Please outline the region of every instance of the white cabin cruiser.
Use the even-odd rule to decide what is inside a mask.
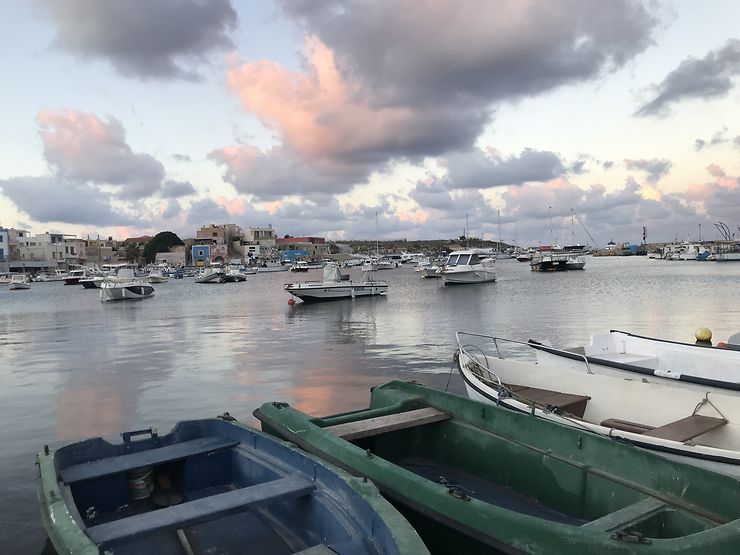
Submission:
[[[602,371],[601,367],[595,365],[564,368],[524,359],[503,357],[502,352],[511,343],[519,349],[529,343],[477,334],[457,332],[458,350],[456,354],[458,369],[470,398],[524,412],[571,427],[628,442],[637,446],[684,457],[695,464],[720,463],[721,470],[736,474],[740,466],[740,404],[734,391],[671,388],[668,380],[618,376]]]
[[[357,282],[345,280],[337,263],[327,263],[324,268],[322,281],[310,281],[284,284],[284,289],[292,295],[308,303],[312,302],[381,295],[386,295],[389,285],[383,280],[375,280],[367,273],[363,276],[362,281]]]
[[[106,277],[100,287],[100,293],[101,301],[128,300],[138,299],[150,297],[154,294],[154,287],[139,278],[135,277],[133,269],[129,268],[120,268],[114,277]]]
[[[226,273],[220,264],[213,263],[210,267],[204,268],[195,276],[195,283],[224,283],[226,280]]]
[[[161,269],[157,269],[150,272],[146,279],[148,282],[153,284],[164,283],[168,281],[169,277],[165,275]]]
[[[10,278],[8,285],[8,290],[26,290],[31,288],[28,278],[25,274],[13,274]]]
[[[445,285],[460,284],[466,284],[492,282],[496,281],[496,274],[494,269],[495,259],[491,258],[480,260],[477,250],[468,250],[454,251],[450,253],[444,265],[441,269],[441,274]]]
[[[420,261],[415,271],[419,273],[421,278],[441,278],[441,272],[439,264],[433,263],[428,257]]]

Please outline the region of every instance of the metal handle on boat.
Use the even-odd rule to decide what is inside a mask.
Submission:
[[[156,438],[158,435],[157,428],[149,428],[148,429],[144,429],[127,432],[123,432],[120,434],[123,440],[124,444],[131,444],[132,442],[131,438],[135,436],[144,435],[148,435],[152,438]]]
[[[527,346],[531,348],[536,348],[532,343],[500,337],[496,337],[483,334],[479,334],[467,332],[456,332],[456,337],[459,348],[463,348],[460,338],[461,335],[476,337],[478,337],[491,340],[494,344],[498,358],[503,359],[499,348],[498,341],[512,343]],[[582,354],[555,348],[549,346],[545,346],[547,350],[553,351],[566,356],[569,358],[575,356],[581,358],[585,364],[587,373],[591,374],[595,373],[591,369],[587,356]]]

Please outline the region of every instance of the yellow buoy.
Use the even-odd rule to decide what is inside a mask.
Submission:
[[[712,337],[712,333],[711,330],[705,327],[699,327],[695,332],[695,337],[697,341],[701,341],[705,342],[707,341],[711,341]]]

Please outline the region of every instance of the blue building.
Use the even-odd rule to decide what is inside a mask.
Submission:
[[[209,266],[211,261],[211,245],[193,245],[191,249],[191,255],[192,261],[194,266],[199,267]]]
[[[295,249],[293,250],[287,250],[281,251],[281,256],[283,261],[293,262],[294,261],[308,256],[310,251],[303,249]]]

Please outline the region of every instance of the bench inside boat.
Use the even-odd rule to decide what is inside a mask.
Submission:
[[[685,442],[727,424],[727,419],[694,414],[685,418],[657,427],[614,418],[604,420],[600,423],[603,426],[657,438]]]
[[[588,465],[581,466],[563,458],[542,456],[549,451],[545,445],[529,445],[511,437],[483,429],[432,407],[417,409],[348,421],[345,415],[336,415],[341,422],[334,424],[331,417],[322,420],[323,428],[414,474],[446,487],[451,495],[465,499],[476,499],[506,509],[545,520],[605,532],[629,529],[650,538],[674,538],[710,529],[719,523],[710,518],[684,510],[627,485],[592,472]],[[557,445],[559,428],[554,428],[549,440]],[[398,507],[407,517],[412,518],[402,505]],[[539,426],[538,419],[531,419],[530,423]]]
[[[83,530],[94,543],[118,554],[240,553],[246,551],[259,554],[326,553],[373,553],[366,548],[372,542],[334,502],[328,503],[321,489],[349,489],[339,476],[296,451],[244,428],[218,421],[207,421],[218,428],[210,429],[181,423],[167,436],[115,445],[98,438],[56,450],[55,461],[60,487]],[[373,521],[372,509],[354,492],[346,497],[358,496],[355,509],[369,522]],[[147,489],[140,499],[132,493]]]

